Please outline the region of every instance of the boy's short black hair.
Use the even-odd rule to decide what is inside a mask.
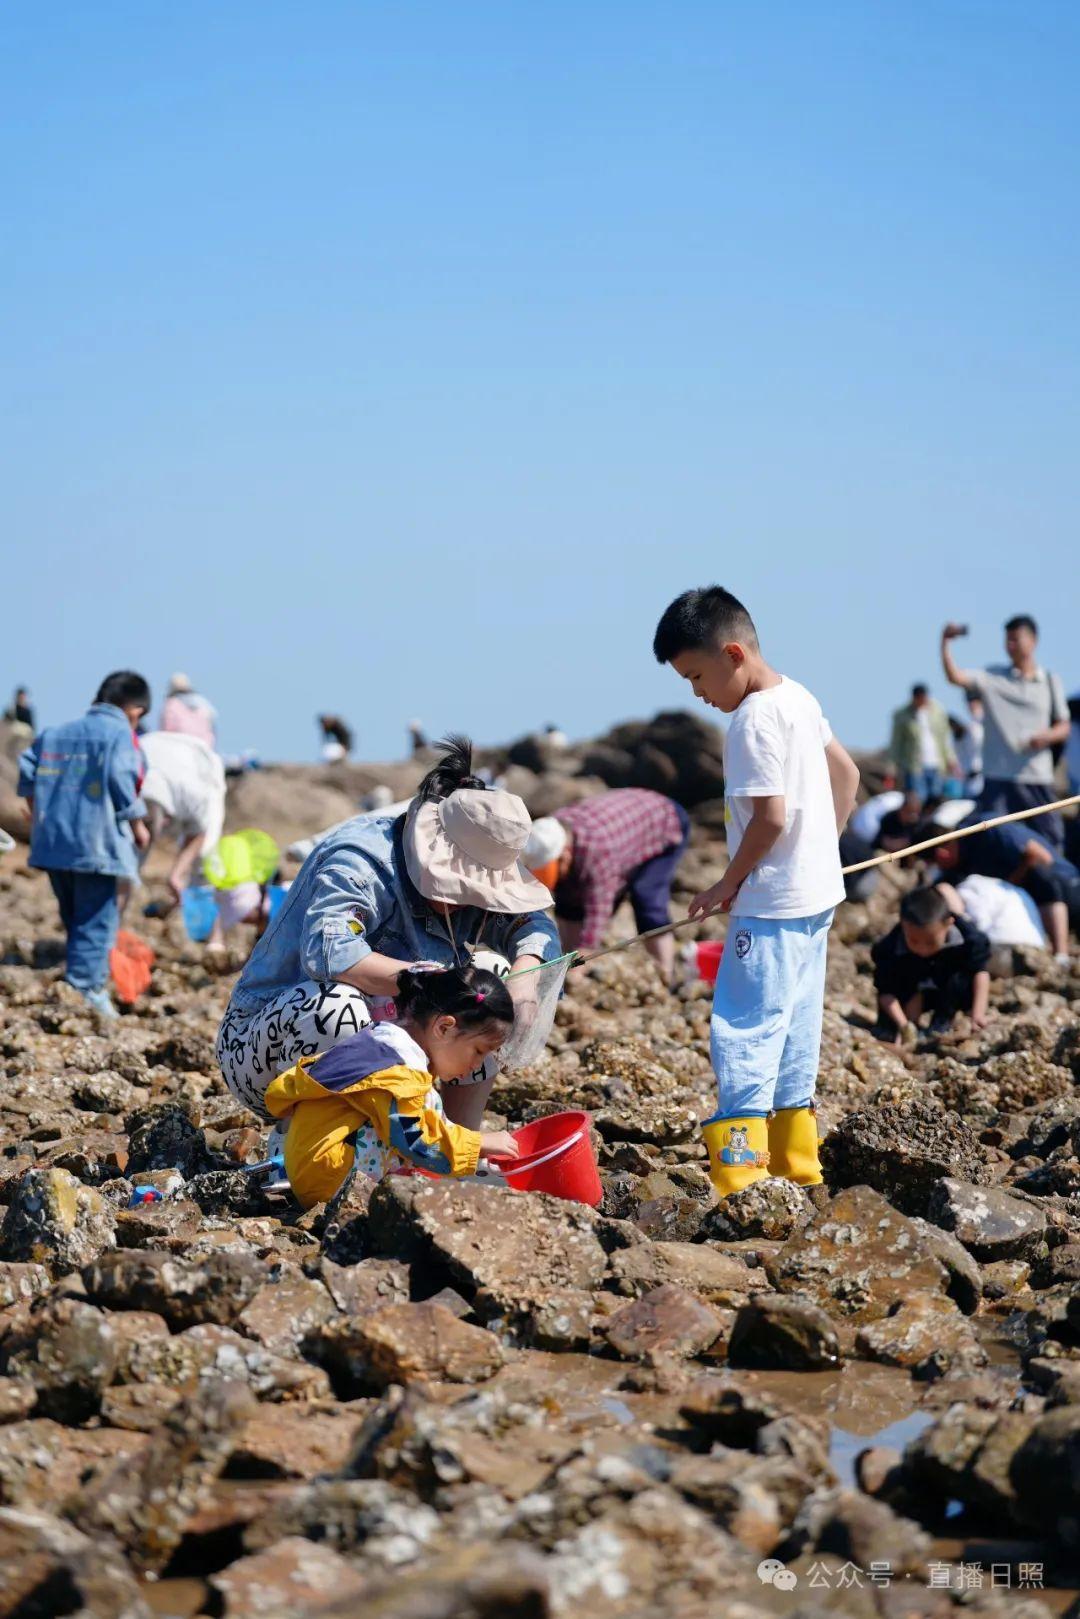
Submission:
[[[756,649],[758,645],[757,632],[750,614],[738,598],[722,587],[712,586],[707,588],[686,591],[671,603],[661,617],[654,636],[653,651],[659,664],[669,663],[680,653],[702,649],[712,649],[727,642],[739,642]]]
[[[911,691],[911,696],[914,699],[929,695],[929,689],[926,684],[920,682],[912,686]]]
[[[1023,629],[1029,630],[1033,636],[1038,637],[1038,627],[1034,618],[1026,614],[1020,614],[1014,616],[1007,621],[1004,627],[1006,632],[1013,632]]]
[[[949,919],[952,913],[945,897],[938,887],[924,886],[915,889],[905,895],[901,902],[900,909],[901,920],[918,927],[926,927]]]
[[[109,704],[122,708],[135,705],[149,712],[151,705],[151,693],[147,681],[140,675],[132,671],[126,670],[112,673],[102,681],[94,702]]]

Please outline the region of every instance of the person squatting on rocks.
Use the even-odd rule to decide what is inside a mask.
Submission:
[[[1037,904],[1058,965],[1069,966],[1069,928],[1080,934],[1080,869],[1056,853],[1048,840],[1032,832],[1030,821],[998,825],[942,845],[933,852],[938,867],[951,884],[959,884],[971,874],[1000,878],[1025,890]],[[980,824],[984,814],[977,810],[963,820],[955,830]],[[936,823],[928,829],[933,835],[954,829],[942,822],[940,810]]]
[[[18,794],[28,801],[31,818],[29,865],[47,871],[67,938],[65,977],[100,1017],[115,1018],[118,1014],[107,990],[110,952],[115,942],[119,921],[118,882],[138,876],[138,852],[150,846],[146,805],[140,793],[144,765],[132,729],[151,707],[150,689],[141,675],[122,670],[106,677],[85,717],[44,730],[21,756]]]
[[[160,731],[196,736],[212,749],[216,748],[216,733],[217,713],[206,697],[194,690],[192,683],[186,674],[178,672],[171,677],[160,721]]]
[[[957,776],[959,770],[948,716],[944,707],[931,696],[925,683],[912,686],[910,703],[894,712],[889,752],[897,769],[905,792],[917,794],[923,800],[942,796],[947,776]]]
[[[330,1051],[314,1057],[304,1057],[269,1083],[265,1105],[274,1118],[288,1122],[284,1153],[286,1170],[295,1196],[305,1208],[332,1197],[352,1170],[374,1179],[411,1165],[440,1176],[474,1175],[482,1152],[517,1157],[518,1145],[508,1131],[480,1132],[447,1120],[436,1081],[452,1083],[475,1070],[498,1050],[514,1025],[514,1002],[502,979],[484,969],[469,967],[398,972],[395,1021],[372,1023]]]
[[[954,915],[946,895],[936,887],[924,886],[907,893],[901,901],[899,922],[872,947],[875,989],[878,997],[879,1023],[876,1031],[882,1039],[898,1044],[910,1032],[917,1032],[920,1018],[927,1012],[931,1015],[930,1033],[946,1033],[959,1010],[968,1012],[974,1029],[986,1027],[989,1001],[991,940],[963,915]]]
[[[666,925],[671,919],[670,901],[673,876],[689,842],[690,819],[683,807],[662,794],[642,789],[615,789],[582,801],[535,822],[523,857],[525,864],[551,893],[564,949],[588,951],[600,947],[613,914],[625,897],[630,897],[638,933]],[[670,934],[645,942],[669,986],[675,975],[675,940]]]
[[[773,1172],[804,1185],[821,1183],[814,1105],[823,1013],[827,938],[835,907],[845,898],[837,840],[854,806],[860,772],[833,735],[816,700],[803,686],[772,669],[762,656],[754,623],[742,603],[720,586],[687,592],[671,603],[660,620],[652,647],[658,662],[671,664],[704,703],[732,716],[723,747],[730,864],[721,880],[690,903],[691,917],[727,910],[733,917],[714,992],[710,1050],[718,1084],[718,1110],[704,1125],[711,1180],[723,1197]]]
[[[396,999],[401,969],[426,962],[445,967],[467,965],[471,949],[482,944],[508,959],[519,974],[509,985],[519,1020],[535,1018],[539,974],[522,972],[561,953],[556,927],[545,913],[551,895],[519,862],[532,825],[523,801],[506,791],[489,789],[472,773],[471,744],[464,738],[450,738],[405,815],[354,817],[319,843],[306,859],[276,917],[256,947],[236,985],[218,1035],[217,1056],[230,1091],[263,1118],[268,1082],[304,1057],[329,1049],[370,1023],[381,1003]],[[497,1068],[489,1056],[478,1073],[458,1082],[445,1101],[452,1120],[478,1129]]]
[[[966,627],[950,622],[941,633],[941,659],[946,678],[969,695],[981,699],[984,711],[983,767],[984,785],[977,805],[983,817],[1037,807],[1054,801],[1055,750],[1068,742],[1069,712],[1060,678],[1041,667],[1035,659],[1039,633],[1033,617],[1018,614],[1005,624],[1005,648],[1010,663],[981,671],[961,670],[954,661],[951,642],[967,633]],[[1058,812],[1036,817],[1029,825],[1060,854],[1064,848],[1064,824]]]

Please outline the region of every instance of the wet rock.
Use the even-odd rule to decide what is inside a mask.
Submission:
[[[891,1365],[909,1367],[918,1377],[938,1377],[957,1365],[969,1370],[987,1363],[987,1356],[966,1319],[952,1300],[940,1294],[915,1292],[897,1302],[886,1317],[868,1322],[860,1327],[855,1338],[856,1351],[862,1357]]]
[[[74,1084],[71,1091],[71,1098],[74,1106],[82,1110],[93,1113],[104,1113],[122,1116],[148,1100],[148,1091],[115,1071],[103,1070],[83,1077]]]
[[[84,1614],[95,1619],[150,1619],[150,1610],[142,1598],[137,1583],[109,1539],[92,1539],[58,1517],[40,1510],[0,1508],[0,1615],[23,1619],[59,1614]]]
[[[931,1537],[909,1521],[897,1515],[884,1503],[854,1490],[839,1488],[814,1493],[806,1499],[796,1518],[783,1549],[786,1559],[813,1551],[820,1554],[832,1554],[865,1570],[873,1563],[888,1564],[893,1580],[908,1578],[925,1579],[927,1563],[931,1553]]]
[[[115,1212],[100,1195],[61,1169],[31,1170],[22,1175],[0,1227],[0,1259],[43,1266],[54,1277],[78,1270],[111,1246],[115,1237]]]
[[[301,1535],[321,1542],[342,1553],[363,1549],[365,1564],[397,1568],[416,1561],[439,1532],[439,1516],[413,1494],[379,1480],[319,1479],[281,1496],[248,1525],[243,1537],[246,1549],[253,1551],[272,1546],[284,1536]]]
[[[129,1155],[127,1167],[128,1178],[133,1178],[144,1172],[153,1170],[176,1169],[186,1181],[214,1167],[202,1130],[193,1123],[184,1109],[171,1103],[164,1103],[139,1111],[129,1119]]]
[[[754,1297],[736,1313],[728,1349],[729,1363],[734,1367],[783,1369],[795,1371],[821,1370],[837,1365],[840,1358],[840,1347],[832,1321],[817,1304],[796,1294],[774,1295],[762,1294]]]
[[[117,1245],[124,1248],[139,1249],[160,1249],[182,1254],[188,1251],[200,1228],[200,1210],[196,1204],[183,1200],[144,1204],[131,1209],[122,1208],[117,1217]]]
[[[689,1242],[697,1237],[707,1211],[700,1201],[684,1196],[665,1196],[639,1202],[633,1218],[638,1227],[651,1240]]]
[[[338,1314],[338,1308],[327,1289],[321,1282],[294,1275],[287,1275],[277,1281],[268,1283],[258,1291],[237,1318],[238,1326],[274,1354],[285,1356],[297,1355],[308,1333]]]
[[[737,1450],[755,1450],[758,1454],[791,1455],[796,1447],[792,1441],[792,1427],[804,1429],[811,1439],[816,1454],[812,1469],[823,1482],[835,1483],[826,1455],[828,1424],[800,1412],[798,1392],[791,1390],[785,1395],[756,1387],[723,1382],[711,1378],[699,1382],[679,1403],[680,1416],[709,1440]]]
[[[479,1182],[454,1183],[390,1177],[378,1184],[371,1198],[369,1224],[379,1252],[408,1261],[426,1261],[469,1297],[482,1291],[486,1313],[514,1318],[528,1302],[539,1302],[553,1289],[596,1287],[603,1278],[608,1260],[594,1233],[594,1215],[580,1206],[542,1195],[515,1197]]]
[[[549,1575],[547,1563],[531,1549],[519,1544],[456,1546],[440,1556],[435,1567],[400,1573],[364,1594],[363,1619],[549,1619]],[[354,1597],[320,1610],[327,1619],[356,1619],[356,1602]]]
[[[991,1178],[986,1153],[972,1129],[960,1117],[924,1100],[913,1100],[848,1114],[823,1141],[822,1159],[826,1182],[833,1189],[866,1185],[882,1193],[894,1207],[909,1215],[925,1215],[936,1182],[952,1174],[976,1185],[986,1185]]]
[[[318,1261],[314,1272],[323,1283],[338,1309],[348,1314],[358,1314],[390,1303],[407,1302],[410,1296],[410,1275],[408,1267],[396,1260],[369,1259],[350,1266],[341,1266],[323,1258]]]
[[[333,1598],[346,1603],[358,1599],[368,1581],[337,1552],[302,1538],[290,1537],[265,1550],[237,1560],[228,1569],[212,1576],[210,1582],[222,1601],[225,1619],[261,1619],[276,1612],[299,1616],[324,1610]]]
[[[145,1061],[150,1067],[161,1066],[177,1071],[213,1074],[217,1067],[213,1040],[192,1030],[172,1029],[165,1038],[150,1046],[145,1053]]]
[[[243,1252],[222,1251],[200,1260],[183,1260],[164,1253],[119,1251],[109,1254],[85,1269],[82,1276],[89,1298],[111,1309],[130,1309],[150,1311],[160,1315],[174,1331],[202,1323],[232,1324],[267,1280],[267,1267],[253,1255]]]
[[[127,1431],[148,1434],[156,1430],[184,1396],[181,1390],[164,1384],[148,1382],[116,1385],[105,1390],[101,1400],[100,1412],[102,1420],[111,1427]]]
[[[279,1407],[271,1413],[262,1412],[247,1423],[239,1433],[227,1467],[228,1479],[308,1479],[337,1472],[345,1464],[361,1420],[359,1410],[311,1410],[302,1405]]]
[[[975,1512],[980,1520],[991,1526],[1004,1528],[1017,1521],[1017,1491],[1011,1475],[1012,1459],[1034,1427],[1034,1418],[1019,1412],[983,1410],[958,1403],[952,1406],[905,1447],[903,1462],[904,1475],[913,1492],[942,1509],[949,1500],[958,1500]]]
[[[705,1244],[664,1243],[660,1244],[647,1242],[612,1255],[609,1265],[618,1291],[636,1298],[664,1284],[672,1284],[700,1295],[711,1303],[727,1306],[738,1305],[753,1290],[764,1285],[765,1277],[761,1270],[749,1267],[744,1261],[719,1252]]]
[[[48,1271],[39,1263],[0,1263],[0,1311],[21,1303],[28,1303],[49,1291],[51,1283]]]
[[[772,1241],[784,1241],[803,1225],[813,1212],[813,1206],[803,1188],[780,1176],[769,1176],[727,1197],[706,1213],[700,1232],[701,1237],[725,1241],[761,1238]]]
[[[329,1371],[340,1399],[380,1391],[391,1384],[436,1381],[471,1384],[488,1380],[503,1365],[504,1355],[497,1338],[491,1332],[469,1325],[438,1304],[392,1304],[353,1319],[338,1319],[323,1326],[309,1341],[309,1349]]]
[[[187,1397],[165,1418],[135,1462],[125,1462],[93,1481],[69,1510],[74,1524],[92,1538],[113,1536],[121,1543],[134,1568],[144,1572],[161,1571],[178,1545],[188,1518],[209,1499],[211,1488],[232,1451],[237,1433],[256,1412],[251,1392],[236,1383],[208,1380],[194,1396]]]
[[[91,1468],[119,1458],[129,1459],[145,1441],[139,1436],[104,1430],[69,1429],[50,1419],[34,1417],[29,1420],[12,1422],[4,1428],[0,1448],[0,1505],[58,1509]]]
[[[340,1266],[351,1266],[365,1259],[370,1251],[368,1215],[374,1184],[369,1177],[358,1174],[345,1181],[327,1205],[316,1229],[320,1235],[322,1252],[328,1260]]]
[[[934,1189],[929,1200],[927,1218],[953,1234],[976,1259],[984,1262],[1036,1258],[1044,1242],[1047,1225],[1045,1214],[1030,1202],[1012,1196],[999,1188],[970,1185],[962,1181],[946,1177]]]
[[[944,1291],[949,1277],[912,1220],[894,1210],[883,1196],[866,1185],[841,1191],[765,1265],[769,1279],[780,1292],[805,1294],[829,1313],[862,1323],[882,1318],[899,1302],[915,1291]]]
[[[1016,1448],[1009,1464],[1009,1483],[1014,1491],[1017,1515],[1026,1523],[1041,1533],[1048,1530],[1067,1547],[1075,1549],[1080,1543],[1080,1407],[1069,1405],[1051,1411],[1035,1421]]]
[[[977,1262],[955,1235],[924,1219],[917,1217],[912,1220],[931,1254],[943,1265],[948,1277],[946,1292],[966,1315],[974,1315],[978,1310],[983,1291],[983,1274]]]
[[[648,1292],[616,1312],[604,1325],[603,1333],[614,1352],[626,1359],[648,1359],[658,1355],[696,1356],[709,1350],[725,1337],[731,1318],[710,1305],[697,1295],[671,1283],[666,1283]]]
[[[541,1350],[570,1352],[587,1350],[592,1342],[595,1307],[595,1295],[580,1289],[560,1289],[551,1291],[544,1299],[531,1301],[516,1325],[515,1338],[522,1343]],[[497,1319],[484,1310],[482,1294],[477,1293],[478,1309],[497,1325]]]
[[[37,1402],[37,1392],[33,1384],[19,1377],[0,1377],[0,1425],[18,1421],[30,1415]]]
[[[234,1215],[240,1217],[257,1217],[272,1211],[274,1205],[257,1180],[242,1169],[214,1170],[195,1175],[186,1185],[186,1197],[206,1215]]]
[[[717,1449],[707,1456],[683,1455],[675,1457],[666,1473],[666,1481],[723,1527],[737,1542],[762,1557],[774,1552],[812,1486],[795,1465],[770,1457],[749,1457],[745,1452]]]
[[[74,1298],[51,1298],[38,1305],[22,1326],[6,1337],[0,1347],[5,1371],[11,1376],[26,1379],[37,1392],[36,1413],[63,1422],[80,1423],[98,1411],[102,1393],[116,1372],[118,1357],[117,1338],[103,1312]]]

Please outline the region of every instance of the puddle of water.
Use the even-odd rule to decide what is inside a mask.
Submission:
[[[832,1429],[830,1444],[830,1459],[841,1484],[850,1487],[855,1487],[855,1462],[861,1452],[871,1446],[884,1446],[902,1452],[906,1445],[935,1420],[935,1412],[913,1411],[871,1434],[859,1433],[837,1426]]]

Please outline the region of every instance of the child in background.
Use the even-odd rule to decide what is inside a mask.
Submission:
[[[151,705],[147,681],[131,671],[120,671],[105,678],[88,713],[79,720],[44,730],[21,757],[18,793],[28,800],[31,817],[30,865],[48,872],[67,937],[66,979],[102,1018],[119,1016],[107,990],[110,951],[114,945],[119,921],[118,881],[137,877],[137,851],[147,848],[151,838],[139,789],[143,765],[132,730]]]
[[[728,910],[733,917],[717,979],[712,1017],[711,1052],[718,1083],[718,1112],[703,1126],[713,1184],[723,1197],[773,1172],[804,1185],[821,1183],[814,1104],[822,1024],[827,938],[835,906],[845,898],[837,841],[854,805],[860,775],[849,755],[833,736],[816,700],[803,686],[773,670],[762,657],[754,624],[743,604],[723,588],[714,587],[684,593],[665,610],[654,637],[654,654],[689,682],[700,700],[732,717],[724,743],[724,762],[729,865],[721,881],[691,902],[690,917]]]
[[[434,1080],[453,1080],[473,1072],[508,1037],[514,1021],[514,1006],[505,984],[492,972],[472,966],[435,971],[406,969],[399,974],[396,1001],[397,1021],[372,1024],[322,1055],[304,1058],[270,1083],[264,1097],[271,1116],[288,1121],[284,1164],[295,1195],[305,1208],[334,1196],[352,1167],[376,1179],[407,1163],[440,1175],[466,1176],[475,1173],[481,1152],[518,1156],[517,1143],[508,1132],[476,1132],[446,1120]]]
[[[968,1010],[974,1028],[986,1027],[989,994],[991,945],[988,937],[963,916],[953,914],[945,894],[935,887],[920,887],[903,896],[899,923],[873,946],[874,982],[878,994],[879,1018],[878,1033],[882,1038],[899,1044],[908,1028],[915,1028],[924,1011],[932,1014],[931,1033],[942,1033],[950,1027],[957,1011]]]

